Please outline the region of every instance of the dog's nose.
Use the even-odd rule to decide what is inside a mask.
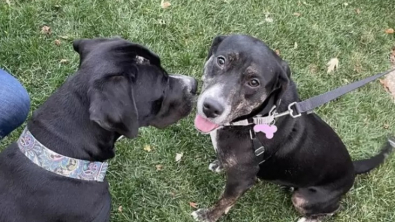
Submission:
[[[220,103],[215,100],[210,98],[206,98],[203,103],[203,112],[206,116],[206,117],[210,118],[214,118],[219,116],[224,112],[224,108]]]

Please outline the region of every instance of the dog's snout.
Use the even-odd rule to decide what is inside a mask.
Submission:
[[[184,75],[174,74],[170,76],[170,77],[177,80],[183,82],[183,86],[184,84],[187,88],[188,92],[192,94],[196,94],[197,92],[198,87],[198,83],[196,79],[192,77],[186,76]]]
[[[217,101],[213,99],[209,98],[206,98],[203,103],[203,113],[209,118],[214,118],[220,116],[224,111],[224,106]]]

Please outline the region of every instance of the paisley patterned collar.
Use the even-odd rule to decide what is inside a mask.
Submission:
[[[92,162],[85,160],[76,159],[64,156],[53,151],[48,149],[37,140],[31,133],[26,127],[18,140],[18,146],[22,153],[35,164],[46,170],[62,176],[83,180],[90,181],[94,181],[103,182],[108,166],[108,162]]]

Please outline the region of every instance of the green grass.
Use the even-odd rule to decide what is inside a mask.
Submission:
[[[83,0],[78,1],[62,0],[10,0],[12,6],[0,1],[0,66],[14,74],[30,92],[33,111],[78,68],[78,55],[72,49],[71,40],[78,38],[108,37],[118,35],[133,41],[144,44],[160,55],[167,70],[173,73],[181,73],[200,78],[205,57],[212,39],[216,34],[244,33],[259,37],[274,49],[280,50],[281,56],[290,63],[301,97],[306,98],[389,68],[388,54],[395,43],[394,35],[385,34],[385,28],[395,28],[394,0],[350,0],[346,7],[343,0],[323,1],[294,1],[230,0],[202,1],[171,0],[171,7],[165,10],[160,7],[160,0],[151,1],[123,0]],[[139,139],[120,141],[117,145],[116,157],[111,161],[108,174],[113,200],[112,221],[162,221],[180,222],[191,221],[189,202],[197,202],[199,207],[208,207],[220,196],[224,185],[224,176],[211,173],[207,169],[208,163],[213,160],[214,154],[209,137],[201,135],[193,128],[192,116],[163,131],[151,128],[141,129]],[[395,107],[390,97],[377,81],[316,110],[340,135],[354,159],[368,157],[378,152],[387,134],[395,132]],[[369,175],[359,176],[354,187],[344,198],[341,211],[329,221],[353,222],[358,221],[395,221],[395,155]],[[284,193],[275,185],[262,182],[245,195],[222,221],[247,222],[295,221],[299,216],[291,204],[290,196]],[[340,69],[332,74],[326,74],[326,64],[332,57],[339,57]],[[1,143],[0,150],[17,138],[23,128],[19,128]],[[44,24],[52,28],[52,35],[44,35],[39,32]],[[175,162],[175,153],[185,153],[180,163]],[[265,22],[265,16],[268,12],[273,19],[272,23]],[[142,149],[149,143],[153,152],[147,152]],[[56,39],[62,40],[60,47],[53,44]],[[162,172],[155,169],[158,164],[164,165]],[[70,63],[60,64],[61,59],[67,59]],[[117,211],[122,205],[122,212]],[[358,7],[360,14],[356,13]]]

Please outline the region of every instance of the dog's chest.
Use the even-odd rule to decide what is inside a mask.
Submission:
[[[217,135],[217,130],[213,130],[215,131],[210,132],[210,135],[213,147],[216,152],[217,152],[218,148]]]

